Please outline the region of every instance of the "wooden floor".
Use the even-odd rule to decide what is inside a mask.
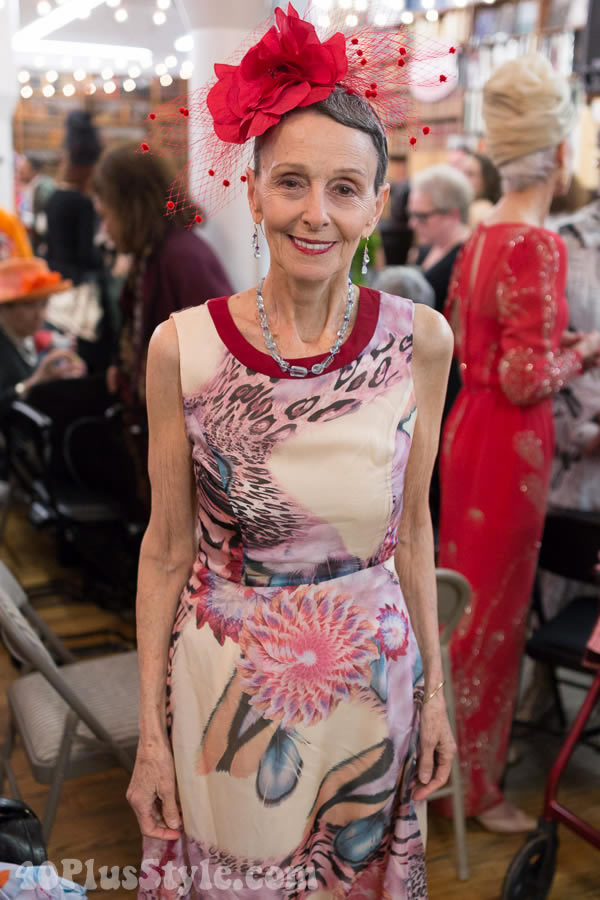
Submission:
[[[90,896],[101,896],[100,875],[102,868],[137,866],[140,854],[140,841],[134,817],[124,799],[128,776],[118,768],[108,773],[66,783],[49,848],[50,857],[62,875],[62,860],[75,860],[81,862],[82,872],[73,879],[92,888],[89,875],[94,872],[98,891],[89,890]],[[522,844],[522,837],[495,837],[470,822],[468,831],[471,877],[467,883],[455,880],[452,825],[430,814],[427,854],[430,900],[498,900],[505,871],[514,854]],[[28,587],[62,575],[74,576],[72,572],[62,572],[54,561],[52,536],[34,530],[22,516],[17,514],[9,519],[5,541],[0,550],[0,556]],[[581,900],[585,898],[600,898],[600,854],[561,826],[557,871],[550,896],[551,900]],[[522,761],[510,769],[508,777],[508,797],[535,815],[540,811],[546,774],[560,744],[556,740],[545,738],[521,746]],[[561,798],[565,804],[600,828],[600,755],[581,747],[577,750],[566,774]],[[59,599],[41,610],[55,631],[76,641],[77,634],[103,628],[118,627],[126,636],[131,630],[116,617],[88,604],[64,603]],[[19,748],[15,755],[15,766],[24,798],[40,814],[44,807],[46,788],[37,785],[31,776],[23,753]],[[0,651],[0,736],[4,731],[7,716],[3,688],[17,675],[2,647]],[[133,892],[120,888],[105,895],[114,898],[133,897]]]

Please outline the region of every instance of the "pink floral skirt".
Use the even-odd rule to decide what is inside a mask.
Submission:
[[[168,715],[185,834],[176,842],[145,841],[139,896],[145,900],[181,897],[292,900],[303,898],[420,900],[427,897],[423,844],[412,799],[418,744],[418,723],[423,694],[421,661],[397,577],[387,563],[315,584],[250,587],[218,577],[197,563],[181,597],[172,636],[167,687]]]

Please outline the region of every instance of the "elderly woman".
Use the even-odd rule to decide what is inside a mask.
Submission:
[[[270,253],[270,270],[259,286],[179,312],[155,332],[150,345],[148,371],[152,513],[140,555],[138,622],[141,683],[140,745],[128,796],[146,838],[145,855],[159,877],[142,881],[142,896],[157,898],[166,864],[186,873],[195,865],[202,897],[373,896],[426,897],[423,845],[414,806],[445,781],[454,749],[444,705],[438,640],[432,533],[426,501],[452,344],[448,327],[436,312],[407,300],[352,285],[347,276],[358,242],[375,228],[386,199],[387,147],[381,122],[366,99],[338,84],[335,74],[316,102],[297,109],[297,101],[257,135],[253,166],[244,172],[252,219],[263,227]],[[313,26],[277,10],[280,30]],[[313,57],[323,47],[313,35]],[[213,111],[215,131],[224,121]],[[262,43],[267,66],[272,51]]]
[[[34,334],[42,328],[49,295],[70,287],[70,282],[62,281],[59,274],[50,271],[45,261],[34,257],[10,259],[0,262],[0,419],[14,400],[27,398],[31,389],[36,385],[52,379],[78,377],[85,373],[85,365],[72,351],[65,349],[52,350],[40,360],[33,339]]]
[[[504,196],[461,253],[453,277],[447,311],[454,324],[464,385],[444,430],[441,467],[442,503],[439,564],[462,572],[472,584],[473,598],[451,645],[457,704],[457,732],[468,813],[492,831],[514,832],[534,827],[534,820],[505,800],[500,785],[504,770],[529,604],[545,513],[554,446],[552,396],[578,374],[598,364],[600,349],[599,333],[565,335],[569,315],[565,299],[566,253],[562,239],[542,226],[554,194],[566,189],[570,176],[569,139],[573,118],[568,85],[542,56],[532,55],[503,64],[485,85],[483,99],[488,142],[492,157],[503,177]]]

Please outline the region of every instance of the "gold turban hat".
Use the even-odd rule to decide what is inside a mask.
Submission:
[[[489,155],[498,167],[516,158],[559,145],[568,136],[572,127],[574,114],[568,81],[558,74],[547,59],[540,54],[534,53],[506,62],[495,71],[485,85],[483,91],[483,115],[485,121]]]

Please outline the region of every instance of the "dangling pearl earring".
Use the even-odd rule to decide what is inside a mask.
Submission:
[[[258,226],[255,222],[252,238],[253,255],[258,260],[261,256],[259,241],[258,230]]]
[[[365,244],[362,262],[361,274],[366,275],[368,272],[368,265],[370,261],[370,258],[368,250],[368,239]]]

